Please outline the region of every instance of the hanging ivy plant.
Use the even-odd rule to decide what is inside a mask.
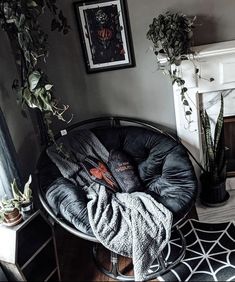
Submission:
[[[192,109],[186,97],[187,91],[188,90],[185,86],[185,81],[178,74],[179,67],[182,61],[183,60],[188,59],[187,55],[193,53],[191,49],[192,44],[193,32],[195,18],[190,18],[185,15],[181,13],[174,13],[166,12],[165,14],[161,14],[156,18],[154,18],[152,24],[150,24],[149,29],[147,33],[147,38],[153,42],[153,50],[157,58],[158,68],[171,77],[172,82],[173,86],[176,83],[181,89],[181,99],[184,107],[185,113],[185,117],[190,125],[191,119]],[[175,65],[175,69],[171,70],[171,65]],[[166,62],[162,62],[163,57],[166,58]]]
[[[13,89],[16,90],[18,99],[21,102],[22,106],[26,105],[31,108],[37,108],[43,113],[49,137],[53,140],[53,133],[50,128],[51,118],[52,114],[59,119],[65,121],[63,117],[64,112],[68,109],[67,105],[59,106],[57,101],[53,93],[53,85],[49,81],[48,77],[41,69],[42,63],[45,63],[49,53],[48,50],[48,36],[41,27],[40,22],[40,16],[48,9],[52,17],[51,26],[51,30],[56,30],[65,34],[67,34],[70,28],[65,17],[64,16],[62,10],[59,10],[56,4],[56,0],[0,0],[0,26],[7,34],[10,40],[13,50],[16,62],[20,75],[20,80],[15,79],[13,83]]]

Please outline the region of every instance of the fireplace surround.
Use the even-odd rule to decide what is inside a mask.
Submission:
[[[200,109],[206,109],[212,122],[212,126],[218,115],[220,106],[220,95],[222,94],[224,98],[224,114],[225,122],[230,117],[235,116],[235,39],[234,41],[230,41],[198,46],[193,48],[195,54],[190,56],[190,60],[184,60],[179,68],[178,66],[178,73],[185,81],[185,85],[188,89],[187,94],[187,98],[189,103],[192,108],[191,123],[189,124],[185,118],[184,109],[181,100],[180,89],[176,84],[173,87],[177,134],[183,143],[195,157],[199,163],[203,163],[202,144],[202,136],[200,116]],[[235,189],[235,177],[228,177],[226,183],[226,187],[228,190]],[[200,168],[195,164],[196,173],[199,179],[200,172]],[[234,176],[229,173],[228,176]]]

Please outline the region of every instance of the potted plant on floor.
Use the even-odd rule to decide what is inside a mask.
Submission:
[[[201,176],[201,192],[200,197],[201,201],[204,205],[211,206],[218,206],[222,205],[229,199],[229,195],[226,189],[226,159],[225,155],[224,134],[224,122],[223,118],[224,106],[223,97],[221,94],[221,105],[220,110],[215,126],[214,138],[212,138],[211,127],[209,117],[206,111],[201,112],[201,117],[203,133],[203,137],[204,145],[203,143],[204,165],[204,170]]]

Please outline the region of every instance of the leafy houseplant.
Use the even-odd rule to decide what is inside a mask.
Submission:
[[[5,223],[12,226],[17,224],[21,222],[22,221],[22,217],[19,210],[19,204],[17,200],[13,199],[8,199],[10,200],[4,199],[1,201],[0,202],[0,224],[3,223]]]
[[[8,199],[2,199],[2,201],[0,201],[0,223],[1,223],[5,221],[6,223],[7,215],[12,213],[17,215],[17,221],[19,218],[18,214],[21,210],[21,214],[22,213],[24,218],[26,218],[26,216],[31,214],[33,210],[32,193],[30,186],[32,179],[31,175],[30,175],[28,180],[25,184],[23,194],[20,190],[17,184],[15,178],[11,185],[13,197],[14,198]]]
[[[181,99],[184,106],[185,116],[188,122],[190,123],[190,116],[192,113],[192,109],[186,97],[187,89],[185,86],[185,82],[178,74],[179,70],[178,68],[180,65],[182,60],[189,59],[187,55],[193,53],[191,49],[192,44],[193,32],[195,18],[190,18],[185,15],[181,13],[174,13],[166,12],[165,14],[161,14],[156,18],[154,18],[152,24],[150,24],[149,29],[147,33],[147,38],[153,42],[153,50],[157,58],[158,68],[164,72],[164,74],[169,75],[172,81],[172,84],[177,84],[181,89]],[[175,69],[171,70],[171,65],[175,65]],[[166,60],[164,63],[162,60],[163,56]]]
[[[221,94],[221,105],[220,110],[215,126],[214,138],[212,138],[210,122],[209,117],[206,111],[201,112],[201,117],[203,133],[204,144],[203,148],[204,158],[204,170],[201,176],[201,180],[202,188],[200,197],[203,204],[210,206],[216,206],[224,204],[228,200],[229,196],[228,192],[226,191],[226,187],[225,183],[226,179],[226,160],[225,156],[224,133],[224,123],[223,116],[224,106],[223,97]]]
[[[13,198],[19,202],[20,204],[29,203],[32,201],[32,191],[30,187],[31,181],[32,183],[32,178],[30,174],[29,178],[24,187],[24,189],[23,194],[20,190],[17,184],[15,178],[12,184],[11,182],[12,194],[13,192]]]
[[[63,117],[64,112],[69,108],[66,105],[58,106],[58,103],[53,94],[53,86],[49,81],[47,76],[41,69],[42,63],[46,62],[48,55],[48,36],[43,30],[40,25],[40,18],[47,8],[52,16],[51,26],[51,30],[58,30],[64,34],[68,33],[70,27],[67,22],[67,20],[64,16],[62,10],[59,10],[56,5],[56,0],[0,0],[0,26],[7,34],[10,40],[18,71],[20,75],[20,80],[14,80],[13,84],[13,88],[16,92],[18,101],[21,102],[23,109],[25,104],[30,108],[37,108],[42,112],[44,122],[46,126],[47,136],[53,141],[53,131],[50,129],[51,119],[53,115],[59,119],[65,121]],[[46,132],[41,133],[42,135]]]
[[[32,193],[32,189],[31,191],[30,185],[32,181],[32,178],[30,174],[29,178],[24,187],[23,194],[20,190],[17,184],[15,178],[14,180],[11,184],[13,196],[13,198],[16,202],[17,201],[24,218],[31,214],[33,211],[33,204],[32,199],[33,201]]]

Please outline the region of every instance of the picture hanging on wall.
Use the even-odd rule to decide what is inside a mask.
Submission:
[[[87,72],[90,73],[109,70],[131,67],[135,66],[134,54],[129,21],[126,0],[112,0],[114,1],[106,0],[94,1],[80,1],[74,3],[75,11],[77,17],[80,35],[81,37],[82,47],[85,59]]]

